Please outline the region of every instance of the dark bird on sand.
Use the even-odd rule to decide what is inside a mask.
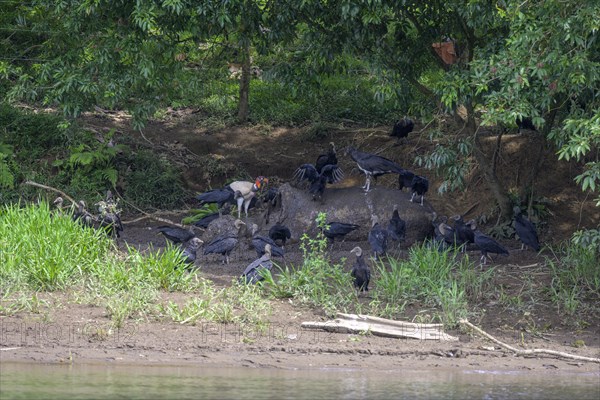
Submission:
[[[378,217],[374,214],[371,218],[372,223],[372,227],[368,234],[368,240],[372,250],[373,254],[376,258],[380,257],[386,254],[387,249],[388,231],[380,226]]]
[[[341,238],[343,242],[346,235],[360,227],[359,225],[347,223],[339,222],[330,222],[326,224],[325,229],[322,229],[324,236],[328,238],[332,246],[336,238]]]
[[[466,248],[469,243],[474,243],[475,238],[474,229],[476,228],[475,221],[473,220],[465,222],[460,214],[453,217],[454,221],[454,228],[456,235],[455,234],[456,241],[456,245],[461,247],[461,251],[465,253]]]
[[[413,179],[416,175],[414,173],[408,170],[403,170],[403,171],[399,173],[399,190],[401,190],[406,187],[407,188],[411,188],[412,186]]]
[[[420,205],[423,206],[424,194],[428,191],[429,185],[427,178],[421,176],[415,175],[411,183],[412,196],[410,200],[412,202],[416,195],[420,195],[421,199]]]
[[[408,134],[412,132],[414,128],[414,122],[410,118],[404,117],[404,118],[395,122],[392,130],[389,136],[397,138],[399,143],[401,139],[408,138]]]
[[[281,242],[281,246],[284,247],[287,240],[291,239],[291,233],[290,229],[286,226],[278,223],[272,226],[269,231],[269,237],[277,243],[279,241]]]
[[[365,192],[369,192],[370,188],[371,178],[390,173],[400,173],[405,170],[394,162],[384,157],[360,151],[350,145],[346,150],[346,154],[350,156],[356,163],[359,169],[365,174],[366,180],[365,185],[361,188],[365,189]]]
[[[366,292],[369,290],[368,287],[370,280],[371,273],[368,265],[364,259],[363,252],[361,248],[357,246],[350,251],[356,255],[356,260],[354,265],[351,271],[351,275],[354,279],[353,280],[353,284],[357,292],[357,296],[359,292]]]
[[[250,284],[254,284],[264,279],[263,275],[265,271],[270,271],[273,265],[271,259],[272,253],[272,249],[270,243],[265,245],[264,253],[262,256],[247,266],[243,272],[240,278],[240,282]]]
[[[234,190],[228,187],[224,187],[226,188],[215,189],[207,191],[196,196],[196,199],[199,200],[199,205],[202,206],[206,204],[217,204],[220,216],[222,214],[221,210],[225,204],[236,204],[234,197]]]
[[[322,201],[323,194],[328,183],[331,184],[337,183],[343,179],[343,171],[337,165],[331,164],[326,165],[322,168],[320,174],[312,164],[304,164],[296,169],[293,178],[299,183],[306,180],[309,184],[309,192],[314,200],[318,199]]]
[[[203,242],[202,240],[196,237],[192,237],[188,242],[181,244],[182,251],[184,258],[184,262],[190,266],[194,265],[195,261],[197,257],[197,252]]]
[[[320,172],[312,164],[306,163],[298,167],[295,171],[293,177],[298,182],[307,181],[310,185],[322,179],[327,183],[333,184],[342,180],[344,176],[343,172],[340,167],[334,164],[330,164],[323,166]]]
[[[321,173],[323,168],[328,165],[337,165],[338,163],[335,146],[333,142],[330,142],[328,152],[324,154],[318,156],[314,166],[315,166],[317,173]]]
[[[442,217],[438,219],[437,214],[434,212],[432,215],[432,224],[434,228],[434,243],[436,244],[436,248],[440,251],[443,251],[449,248],[449,246],[455,246],[457,241],[456,233],[455,229],[451,226],[444,222],[447,221],[447,217]]]
[[[514,227],[517,234],[522,244],[521,250],[523,250],[525,246],[531,248],[537,252],[540,250],[540,245],[537,232],[535,227],[533,223],[528,219],[523,216],[520,207],[514,207]]]
[[[393,207],[393,211],[392,216],[389,221],[387,229],[388,230],[389,238],[396,241],[402,241],[405,239],[406,227],[406,222],[400,218],[398,210],[398,206],[396,203]]]
[[[230,206],[228,203],[218,212],[212,213],[205,216],[193,223],[193,225],[204,229],[207,229],[211,222],[217,219],[223,215],[229,215],[230,211]]]
[[[517,117],[515,121],[517,125],[519,130],[519,135],[523,129],[535,131],[537,131],[537,130],[530,117]]]
[[[262,256],[265,252],[266,245],[271,245],[271,255],[274,257],[284,257],[284,249],[278,246],[273,239],[258,234],[259,229],[257,224],[252,224],[252,239],[251,241],[252,245],[256,251],[258,257]]]
[[[235,233],[227,233],[218,236],[211,241],[211,242],[204,246],[203,255],[214,254],[219,254],[223,255],[223,263],[229,264],[229,255],[237,245],[239,241],[239,232],[241,228],[245,223],[239,219],[234,222],[234,225],[237,230]]]
[[[480,230],[475,230],[474,235],[474,243],[478,246],[480,250],[482,255],[480,260],[482,265],[486,264],[488,256],[488,253],[500,254],[509,255],[509,252],[500,244],[496,241],[490,237],[484,234]]]
[[[185,229],[180,227],[172,226],[168,226],[160,226],[155,229],[160,233],[167,239],[176,244],[179,243],[183,243],[188,241],[196,235],[192,230]]]
[[[93,223],[95,219],[93,215],[87,211],[85,202],[81,199],[77,204],[77,210],[74,212],[72,217],[74,221],[81,223],[84,226],[93,227]]]

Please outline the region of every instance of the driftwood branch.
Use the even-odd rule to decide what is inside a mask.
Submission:
[[[412,338],[424,340],[457,341],[458,338],[449,335],[442,331],[442,324],[423,324],[392,320],[364,315],[348,314],[338,313],[338,318],[324,322],[302,322],[301,327],[308,329],[320,329],[332,332],[347,333],[360,333],[367,332],[377,336],[391,337],[396,338]]]
[[[600,363],[600,358],[589,357],[576,355],[568,353],[558,351],[546,349],[534,349],[524,350],[518,349],[503,342],[494,337],[476,326],[472,324],[465,319],[458,321],[463,325],[464,325],[470,328],[481,335],[495,343],[513,352],[518,355],[545,354],[566,358],[578,360],[591,362]]]
[[[71,197],[62,191],[58,189],[48,186],[31,181],[25,181],[24,184],[25,184],[41,188],[59,193],[60,195],[70,201],[72,202],[70,203],[76,204],[76,201]]]
[[[124,224],[130,224],[148,218],[161,222],[166,223],[180,227],[185,228],[185,226],[179,223],[174,222],[168,219],[159,217],[154,214],[150,214],[145,212],[129,202],[125,200],[117,193],[120,200],[129,205],[136,210],[144,215],[140,217],[133,220],[121,222]],[[75,205],[77,203],[73,198],[62,191],[53,187],[41,184],[31,181],[27,181],[23,184],[25,184],[56,192],[60,194],[64,198],[65,198]],[[165,212],[161,212],[161,214],[165,214]],[[178,213],[173,212],[174,215]]]

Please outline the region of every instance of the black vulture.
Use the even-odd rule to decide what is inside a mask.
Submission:
[[[328,152],[324,154],[318,156],[314,166],[319,175],[322,171],[323,167],[327,165],[337,165],[338,163],[334,142],[330,142]]]
[[[170,226],[160,226],[156,228],[165,238],[176,244],[179,243],[183,243],[188,241],[196,235],[192,230],[185,229],[180,227]]]
[[[222,209],[218,212],[212,213],[205,216],[193,223],[193,225],[204,229],[207,229],[210,223],[218,218],[223,215],[229,215],[230,211],[230,207],[229,203],[226,203]]]
[[[278,223],[272,226],[269,231],[269,236],[272,240],[276,242],[281,241],[281,247],[283,248],[285,245],[287,240],[291,238],[291,233],[290,229],[286,226]]]
[[[53,202],[53,206],[55,207],[58,212],[62,212],[63,210],[64,199],[60,196],[58,196]]]
[[[334,164],[329,164],[323,167],[320,173],[313,164],[306,163],[298,167],[295,171],[293,177],[298,182],[306,180],[310,184],[314,183],[324,176],[326,182],[331,184],[336,183],[342,180],[344,176],[343,172],[340,167]]]
[[[364,259],[363,252],[361,248],[357,246],[350,251],[356,255],[356,260],[354,265],[351,271],[351,275],[354,279],[353,280],[353,284],[357,291],[357,296],[359,292],[365,292],[369,290],[368,287],[370,281],[370,277],[371,273],[368,265]]]
[[[404,117],[404,118],[395,122],[392,130],[389,136],[398,138],[398,144],[401,139],[406,138],[410,132],[412,132],[414,128],[414,122],[410,118]]]
[[[238,230],[234,233],[226,233],[218,236],[212,240],[206,245],[204,247],[203,255],[214,254],[223,254],[223,263],[229,264],[229,255],[237,245],[239,241],[239,234],[241,227],[246,224],[239,219],[234,222],[235,228]]]
[[[412,195],[410,201],[413,202],[414,197],[417,195],[421,196],[421,200],[420,205],[423,206],[424,194],[428,191],[429,185],[427,178],[421,176],[415,175],[412,180],[411,185]]]
[[[366,194],[370,189],[371,178],[388,173],[400,173],[405,170],[394,162],[384,157],[379,156],[359,151],[350,145],[346,150],[346,154],[350,156],[357,164],[358,168],[365,174],[366,180],[364,187]]]
[[[450,246],[455,246],[457,242],[457,236],[455,229],[449,225],[444,222],[447,221],[447,217],[442,217],[438,220],[436,212],[432,213],[432,223],[434,227],[434,240],[439,244],[438,249],[440,250],[444,250]]]
[[[281,195],[277,187],[270,187],[266,192],[262,198],[262,203],[267,203],[273,207],[277,205],[278,201],[280,201]]]
[[[519,130],[519,134],[520,134],[522,129],[532,130],[533,131],[537,131],[537,130],[533,123],[531,118],[529,117],[517,117],[515,121],[517,125]]]
[[[270,244],[266,244],[264,250],[264,254],[259,258],[247,266],[243,272],[240,278],[240,282],[248,284],[254,284],[264,279],[263,274],[265,270],[271,271],[273,264],[271,260],[272,253],[272,249]]]
[[[386,254],[387,249],[388,231],[380,226],[378,217],[374,214],[371,218],[372,223],[372,227],[368,234],[368,240],[372,251],[375,258],[381,257]]]
[[[236,204],[234,200],[234,192],[230,187],[225,187],[225,188],[209,190],[196,196],[196,199],[199,200],[199,205],[202,206],[206,204],[217,204],[219,215],[223,215],[221,210],[225,204]]]
[[[81,199],[77,204],[77,209],[74,213],[72,217],[74,221],[78,222],[84,226],[93,227],[93,223],[95,219],[93,215],[87,211],[85,202]]]
[[[267,190],[267,191],[262,199],[264,205],[266,202],[267,209],[264,215],[265,220],[266,224],[269,224],[270,215],[275,207],[279,204],[281,204],[281,199],[282,195],[278,188],[272,187]],[[252,202],[251,204],[250,206],[252,206]]]
[[[399,190],[401,190],[406,187],[407,188],[411,188],[412,186],[413,179],[416,175],[414,173],[408,170],[403,170],[403,171],[399,173]]]
[[[256,251],[258,257],[262,256],[265,252],[265,248],[267,244],[271,246],[271,252],[272,256],[277,257],[284,257],[284,249],[278,246],[270,237],[266,237],[258,234],[259,229],[257,224],[252,224],[252,239],[251,241],[252,245]]]
[[[293,178],[298,182],[301,182],[305,180],[309,182],[309,192],[315,201],[318,197],[321,201],[327,183],[333,184],[342,180],[344,175],[342,170],[337,165],[329,164],[322,167],[320,174],[312,164],[303,164],[295,170]]]
[[[190,266],[194,264],[197,256],[197,252],[203,242],[202,240],[196,237],[193,237],[187,242],[181,244],[182,253],[184,256],[184,262]]]
[[[254,198],[256,194],[263,186],[268,184],[269,179],[263,176],[258,176],[254,182],[244,181],[236,181],[229,184],[228,187],[233,190],[238,210],[238,219],[241,219],[241,210],[243,205],[246,218],[248,218],[248,211],[251,202]]]
[[[393,211],[392,216],[389,221],[388,228],[389,237],[393,240],[398,241],[402,241],[405,239],[406,227],[406,222],[400,218],[398,210],[398,206],[396,203],[393,207]]]
[[[509,255],[509,253],[503,246],[493,239],[478,230],[474,230],[474,243],[478,246],[480,250],[482,255],[480,260],[483,265],[485,265],[488,257],[488,253],[500,254]]]
[[[538,253],[540,249],[540,246],[537,232],[535,227],[533,223],[522,215],[521,211],[519,207],[514,207],[514,227],[517,234],[522,244],[521,250],[523,250],[525,246],[529,247],[533,249]]]
[[[317,180],[310,184],[309,190],[308,191],[311,196],[312,194],[312,201],[316,201],[318,198],[322,205],[323,203],[323,194],[326,187],[327,178],[322,175],[317,179]]]
[[[337,238],[341,238],[343,242],[346,235],[360,227],[359,225],[347,223],[339,222],[328,222],[325,227],[322,231],[325,237],[327,237],[331,243],[332,247],[336,237]]]
[[[454,228],[456,235],[456,245],[461,247],[461,251],[465,253],[466,248],[469,243],[474,243],[474,230],[473,228],[474,224],[473,220],[466,223],[461,215],[457,215],[453,217],[454,221]]]

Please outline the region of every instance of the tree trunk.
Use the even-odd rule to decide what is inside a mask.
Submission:
[[[248,45],[245,45],[243,49],[242,64],[242,72],[240,80],[239,102],[238,107],[238,120],[241,124],[247,122],[249,115],[249,94],[251,74],[250,75],[251,68],[250,49]]]
[[[496,147],[491,158],[485,154],[480,138],[476,124],[472,104],[466,105],[467,111],[467,115],[466,132],[474,136],[474,140],[473,153],[478,164],[485,177],[486,182],[494,197],[500,209],[500,220],[509,220],[512,216],[512,211],[510,199],[506,190],[497,177],[495,170],[495,162],[497,158],[497,153],[500,149],[501,143],[500,137],[496,142]]]

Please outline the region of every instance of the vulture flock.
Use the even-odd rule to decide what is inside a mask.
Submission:
[[[240,282],[255,283],[264,279],[264,273],[272,268],[272,257],[285,258],[285,243],[293,237],[290,229],[278,221],[269,230],[267,235],[261,235],[257,224],[249,224],[248,211],[262,202],[269,210],[281,201],[281,195],[276,187],[261,191],[268,186],[269,179],[259,175],[254,181],[234,181],[222,188],[207,191],[196,196],[200,206],[207,204],[216,204],[218,211],[205,216],[194,223],[194,227],[206,229],[215,221],[230,213],[232,205],[237,207],[237,217],[228,231],[215,235],[207,244],[198,238],[193,230],[175,226],[160,226],[155,229],[175,245],[180,246],[185,263],[190,267],[194,265],[199,251],[205,256],[220,255],[224,264],[230,264],[230,256],[242,241],[255,250],[257,258],[244,269],[240,277]],[[408,189],[413,193],[409,201],[418,201],[423,207],[424,197],[429,188],[428,179],[402,167],[392,160],[348,146],[344,153],[365,176],[364,191],[366,196],[379,176],[386,174],[398,174],[398,190]],[[438,218],[434,211],[432,218],[434,237],[431,244],[440,250],[453,246],[464,252],[469,244],[474,244],[481,252],[481,265],[486,264],[491,254],[509,254],[506,248],[479,230],[474,220],[465,222],[460,215],[452,217],[452,226],[448,224],[448,218]],[[293,172],[292,181],[296,186],[307,190],[312,199],[323,203],[327,185],[338,183],[344,179],[344,172],[339,165],[335,145],[332,141],[327,152],[318,156],[314,164],[304,163]],[[406,222],[399,216],[398,203],[390,206],[389,218],[382,222],[373,214],[367,238],[373,259],[380,259],[386,256],[390,242],[403,242],[406,235]],[[83,201],[78,202],[73,218],[82,224],[105,230],[108,235],[118,238],[123,228],[116,202],[109,190],[105,200],[97,203],[98,215],[93,215],[88,212]],[[517,206],[514,210],[514,226],[516,232],[523,245],[537,251],[541,250],[535,226],[522,213]],[[354,247],[351,251],[356,257],[351,273],[357,292],[367,292],[370,279],[370,272],[362,247]],[[361,227],[356,224],[340,221],[328,221],[324,226],[319,228],[333,249],[336,240],[343,243],[345,236]],[[407,117],[395,123],[390,136],[398,139],[398,144],[405,141],[414,128],[414,122]],[[62,197],[55,201],[56,207],[62,208]],[[522,126],[526,129],[535,129],[529,126]],[[242,221],[242,209],[246,220]],[[530,121],[523,120],[523,125]]]

